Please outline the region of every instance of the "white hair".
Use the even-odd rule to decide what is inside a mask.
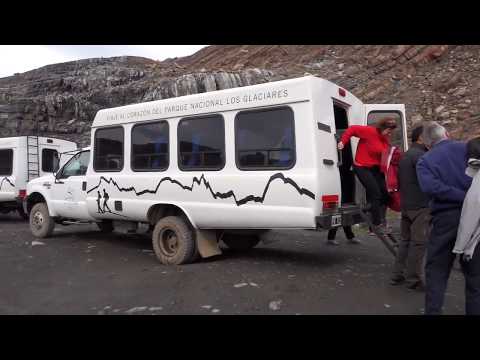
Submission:
[[[447,133],[446,129],[435,121],[432,121],[424,124],[422,136],[424,144],[429,147],[430,147],[447,138]]]

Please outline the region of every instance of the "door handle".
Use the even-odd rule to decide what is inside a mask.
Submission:
[[[84,181],[82,183],[82,191],[86,191],[87,187],[87,183],[88,182]]]

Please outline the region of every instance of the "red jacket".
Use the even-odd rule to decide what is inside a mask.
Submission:
[[[382,153],[389,148],[389,139],[381,134],[376,127],[370,126],[352,125],[343,134],[340,141],[345,145],[349,142],[352,136],[356,137],[360,139],[357,149],[354,163],[358,166],[369,167],[381,165],[381,161]]]

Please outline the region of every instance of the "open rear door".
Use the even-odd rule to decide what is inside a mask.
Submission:
[[[405,105],[401,104],[365,104],[365,115],[364,117],[365,125],[372,125],[379,119],[385,117],[390,117],[395,119],[398,125],[392,135],[391,140],[392,145],[397,146],[403,151],[408,150],[408,144],[406,120]],[[366,205],[366,199],[365,190],[357,178],[356,185],[356,195],[355,197],[357,204]]]
[[[400,147],[401,150],[404,151],[408,150],[408,145],[407,130],[405,109],[405,105],[401,104],[365,104],[365,117],[367,125],[372,125],[379,119],[385,117],[389,117],[394,118],[397,122],[397,129],[393,132],[391,140],[392,145]]]

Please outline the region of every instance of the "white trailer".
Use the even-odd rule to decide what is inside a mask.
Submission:
[[[22,218],[26,216],[23,210],[22,201],[26,194],[26,185],[28,181],[45,175],[51,174],[58,169],[60,158],[62,152],[72,151],[77,149],[76,144],[69,141],[52,138],[33,136],[16,137],[0,138],[0,213],[6,213],[12,211],[18,211]]]
[[[97,113],[92,125],[92,148],[81,152],[62,168],[55,177],[51,175],[34,180],[29,184],[27,205],[33,234],[42,237],[50,235],[55,224],[66,220],[95,221],[103,231],[110,231],[118,224],[130,224],[134,230],[139,223],[149,224],[153,229],[153,248],[161,262],[178,264],[192,261],[199,255],[206,257],[220,252],[217,242],[221,240],[231,248],[250,248],[258,243],[260,233],[270,229],[323,229],[362,222],[358,206],[362,201],[362,188],[357,184],[351,168],[357,140],[338,154],[336,138],[351,124],[370,124],[376,117],[387,115],[398,119],[399,126],[394,141],[406,149],[406,122],[404,105],[366,105],[346,90],[326,80],[309,76],[301,78],[186,96],[102,110]]]

